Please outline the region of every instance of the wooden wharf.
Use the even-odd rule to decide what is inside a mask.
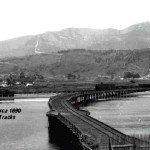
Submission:
[[[51,98],[50,97],[49,104],[51,110],[47,114],[49,122],[49,124],[55,124],[53,119],[58,120],[58,124],[60,122],[72,132],[78,139],[83,149],[92,150],[150,150],[150,142],[146,140],[139,139],[125,134],[109,126],[102,122],[90,117],[88,112],[80,110],[79,105],[79,104],[83,104],[89,102],[93,102],[101,99],[105,100],[109,99],[114,100],[118,97],[124,96],[128,94],[136,92],[140,92],[148,90],[149,89],[138,88],[134,89],[121,89],[117,90],[95,91],[83,91],[78,93],[60,94]],[[53,131],[56,132],[58,131]]]

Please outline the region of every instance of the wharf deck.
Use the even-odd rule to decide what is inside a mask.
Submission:
[[[102,150],[110,150],[110,145],[118,145],[118,148],[121,144],[124,147],[129,145],[129,149],[133,150],[134,148],[134,144],[138,145],[142,143],[148,145],[149,145],[149,143],[129,136],[124,134],[117,130],[89,116],[85,111],[81,111],[77,109],[74,108],[71,104],[69,100],[73,97],[77,95],[75,94],[60,94],[62,95],[58,95],[50,99],[49,103],[50,107],[60,119],[63,118],[62,120],[64,120],[64,124],[70,124],[74,126],[81,132],[80,137],[83,142],[91,147],[91,149]]]

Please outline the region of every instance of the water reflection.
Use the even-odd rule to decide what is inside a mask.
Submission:
[[[48,128],[48,121],[46,116],[46,112],[49,111],[48,104],[47,105],[48,99],[49,98],[42,98],[40,99],[32,99],[24,100],[19,99],[14,101],[6,102],[2,102],[0,105],[0,109],[8,109],[8,110],[12,108],[21,108],[21,113],[17,113],[16,115],[16,119],[14,120],[0,120],[0,136],[1,134],[0,141],[0,149],[3,150],[54,150],[59,150],[59,149],[54,143],[50,143],[49,141]],[[0,114],[3,115],[9,115],[7,114]]]
[[[114,101],[104,101],[95,103],[91,103],[90,106],[87,106],[83,109],[87,109],[91,114],[91,116],[117,129],[126,134],[150,134],[149,127],[150,129],[150,102],[149,100],[150,96],[150,92],[146,92],[144,93],[138,93],[131,96],[133,97],[128,97],[119,99]]]
[[[49,98],[41,98],[39,99],[18,99],[14,101],[0,102],[0,109],[21,108],[22,112],[16,115],[16,120],[0,120],[0,146],[1,150],[55,150],[59,150],[63,147],[59,147],[55,142],[50,140],[50,135],[48,131],[48,120],[46,114],[49,110],[47,102]],[[127,134],[138,133],[150,133],[149,129],[150,127],[150,103],[149,99],[150,97],[150,93],[146,92],[145,94],[142,94],[135,97],[130,97],[123,98],[113,101],[106,101],[94,103],[91,103],[90,106],[85,106],[85,108],[91,112],[91,116],[110,125],[119,130]],[[67,150],[69,149],[64,149]]]

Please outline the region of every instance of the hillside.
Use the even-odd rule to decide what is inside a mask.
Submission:
[[[0,73],[9,73],[11,72],[18,73],[21,71],[23,71],[27,73],[37,73],[49,78],[53,78],[54,77],[60,79],[65,78],[63,77],[69,75],[67,74],[72,74],[81,79],[83,78],[86,79],[93,79],[97,77],[99,75],[107,75],[111,76],[113,75],[122,76],[125,70],[126,71],[132,71],[141,75],[145,75],[150,74],[150,49],[132,50],[124,50],[120,51],[116,50],[102,51],[96,51],[77,49],[79,50],[75,50],[61,51],[57,53],[36,55],[14,58],[1,59],[0,65],[1,67]]]
[[[52,32],[47,32],[42,34],[22,37],[0,42],[0,56],[1,58],[5,57],[18,56],[24,56],[33,55],[41,53],[44,53],[49,54],[53,52],[57,52],[61,50],[77,49],[96,50],[108,50],[112,49],[117,50],[139,49],[150,48],[150,23],[148,22],[144,22],[146,23],[142,23],[134,25],[122,30],[112,29],[106,29],[102,30],[98,29],[94,29],[74,28],[68,28],[60,31]]]

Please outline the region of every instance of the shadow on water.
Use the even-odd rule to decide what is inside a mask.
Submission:
[[[83,148],[78,138],[73,134],[71,130],[68,129],[65,125],[55,118],[51,117],[48,118],[49,121],[48,134],[50,146],[51,144],[56,148],[54,149],[61,150],[83,150]],[[78,103],[78,105],[74,106],[74,107],[78,109],[80,107],[85,107],[91,105],[93,103],[97,103],[102,102],[100,101],[107,102],[109,100],[118,100],[122,99],[122,100],[126,98],[133,97],[137,97],[138,95],[134,94],[136,95],[125,95],[117,98],[117,97],[112,98],[104,99],[93,101],[88,101],[85,103]]]
[[[48,130],[49,136],[49,143],[53,145],[57,150],[83,150],[82,145],[81,147],[80,142],[77,138],[72,132],[73,131],[67,130],[69,129],[64,129],[58,132],[56,130],[50,129],[50,126]]]
[[[83,146],[82,148],[80,141],[79,140],[73,132],[62,123],[58,120],[55,118],[53,118],[52,123],[49,123],[48,132],[49,139],[49,143],[54,145],[55,146],[57,150],[83,150]]]
[[[61,146],[53,136],[50,130],[50,127],[48,127],[48,141],[50,145],[54,145],[52,146],[57,150],[63,150],[61,147]],[[50,146],[50,148],[51,148],[51,147]]]
[[[104,99],[102,99],[92,100],[92,99],[85,102],[78,102],[80,103],[74,105],[73,104],[74,108],[79,109],[81,107],[82,108],[90,106],[93,104],[95,105],[97,103],[103,102],[114,101],[118,101],[122,100],[127,101],[127,100],[131,101],[132,100],[128,98],[138,97],[140,95],[138,94],[134,93],[136,94],[121,95],[123,96],[117,97],[108,97]]]

